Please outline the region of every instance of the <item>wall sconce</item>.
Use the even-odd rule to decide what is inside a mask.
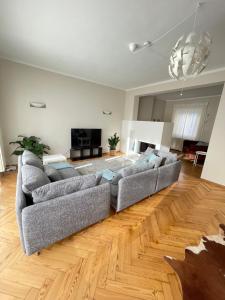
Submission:
[[[46,104],[42,102],[30,102],[30,107],[35,108],[46,108]]]
[[[112,115],[112,111],[104,111],[104,109],[102,113],[105,115]]]

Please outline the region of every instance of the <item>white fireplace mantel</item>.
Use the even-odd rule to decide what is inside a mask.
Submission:
[[[150,143],[155,145],[157,150],[169,151],[170,149],[173,126],[173,123],[165,122],[140,121],[131,121],[125,120],[122,122],[121,141],[121,151],[125,153],[131,153],[138,152],[139,148],[140,142]]]

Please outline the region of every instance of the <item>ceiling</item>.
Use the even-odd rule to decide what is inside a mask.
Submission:
[[[187,89],[183,90],[183,94],[181,97],[181,90],[176,91],[168,93],[164,93],[155,95],[155,98],[159,100],[167,101],[182,100],[190,100],[194,98],[201,97],[220,96],[222,93],[223,87],[224,85],[223,84],[219,84],[219,85],[210,86],[198,88],[191,89]]]
[[[167,68],[171,48],[182,34],[191,31],[193,20],[193,16],[152,47],[140,52],[133,54],[128,51],[128,42],[135,42],[142,43],[143,41],[156,39],[187,16],[192,14],[196,6],[196,0],[99,0],[66,0],[62,1],[56,0],[0,0],[0,56],[6,58],[84,79],[123,89],[128,89],[147,84],[169,79]],[[212,50],[207,70],[225,67],[225,0],[207,0],[201,7],[198,20],[198,30],[209,31],[213,37]]]

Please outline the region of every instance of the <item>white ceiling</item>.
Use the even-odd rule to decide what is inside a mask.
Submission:
[[[152,47],[135,54],[130,53],[127,46],[129,42],[141,42],[155,39],[193,12],[196,6],[196,0],[87,0],[16,0],[12,1],[6,0],[0,0],[0,56],[13,60],[39,66],[39,67],[123,89],[127,89],[151,83],[169,79],[167,70],[169,54],[179,36],[190,31],[192,27],[193,17]],[[225,0],[206,0],[207,4],[202,5],[199,16],[198,28],[210,32],[213,37],[212,51],[207,70],[225,67]]]

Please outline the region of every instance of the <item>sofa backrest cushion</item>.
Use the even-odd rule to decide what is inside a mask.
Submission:
[[[138,162],[131,166],[121,169],[120,172],[123,178],[124,177],[125,177],[136,174],[137,173],[143,172],[150,169],[154,168],[154,163],[152,162],[142,161],[138,161]]]
[[[159,150],[157,154],[157,155],[163,159],[164,163],[164,165],[166,165],[177,161],[177,154],[175,153],[161,151]]]
[[[33,202],[37,203],[50,200],[59,197],[63,196],[83,190],[96,186],[96,176],[93,174],[89,175],[86,175],[73,177],[55,182],[50,183],[44,186],[42,186],[38,188],[32,192]]]
[[[46,175],[47,175],[51,182],[56,182],[54,181],[62,180],[63,178],[60,172],[58,172],[60,171],[51,166],[47,165],[44,166],[44,171]]]
[[[43,170],[43,166],[42,162],[40,158],[30,151],[26,150],[25,149],[22,155],[22,164],[25,165],[31,165],[39,168]]]
[[[157,168],[161,165],[162,161],[163,158],[155,154],[154,150],[150,148],[151,149],[148,154],[145,154],[146,152],[142,155],[141,156],[137,161],[136,164],[143,163],[149,163],[153,164],[154,169],[155,168]],[[146,150],[147,151],[149,148]]]
[[[46,174],[40,168],[30,165],[23,165],[21,169],[22,179],[22,189],[24,193],[29,195],[33,192],[32,191],[40,187],[49,183],[50,183],[50,181]]]

